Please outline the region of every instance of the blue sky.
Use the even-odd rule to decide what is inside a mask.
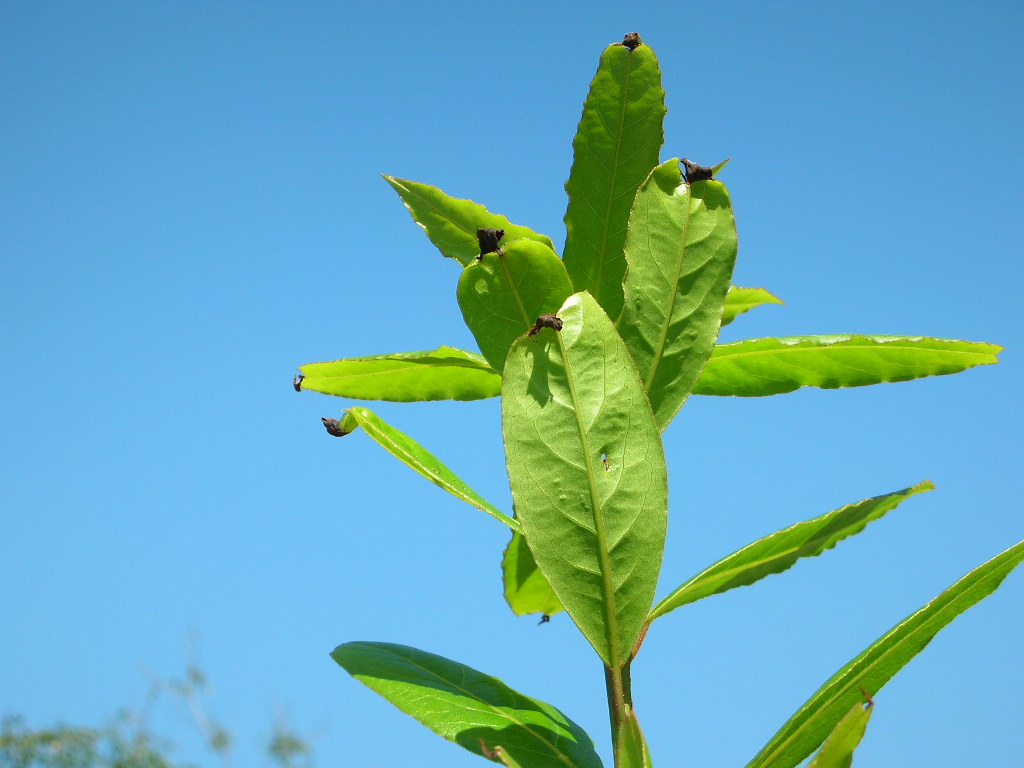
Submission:
[[[912,383],[750,400],[693,398],[666,434],[672,513],[660,595],[724,554],[787,524],[930,477],[938,490],[914,499],[865,533],[779,577],[677,611],[653,630],[633,671],[637,711],[660,764],[742,766],[822,681],[881,633],[981,562],[1024,537],[1020,479],[1021,277],[1022,6],[1017,2],[957,3],[515,3],[222,3],[218,4],[7,2],[0,9],[0,301],[5,427],[0,438],[0,713],[21,712],[34,724],[98,722],[121,706],[139,704],[149,675],[178,675],[193,653],[213,681],[208,707],[238,733],[237,765],[259,765],[257,742],[280,716],[313,741],[321,766],[472,766],[480,760],[441,740],[346,676],[326,655],[339,642],[357,639],[402,642],[467,663],[561,709],[589,730],[608,757],[603,682],[596,657],[563,615],[545,626],[511,616],[500,596],[498,562],[507,537],[503,526],[422,481],[360,434],[334,441],[319,425],[347,402],[290,389],[295,366],[314,360],[473,343],[453,301],[458,265],[439,256],[378,174],[412,178],[478,201],[561,242],[572,135],[601,50],[636,29],[660,58],[669,109],[663,158],[682,155],[709,165],[733,157],[722,177],[732,192],[741,240],[735,283],[769,288],[787,302],[740,317],[722,338],[842,332],[920,334],[996,342],[1007,347],[1000,365]],[[883,690],[857,765],[1012,765],[1023,751],[1020,642],[1024,576],[1015,573],[997,594],[962,617]],[[509,508],[495,401],[374,406],[382,416],[424,443],[488,499]],[[180,756],[203,759],[185,708],[168,704],[153,725],[182,744]]]

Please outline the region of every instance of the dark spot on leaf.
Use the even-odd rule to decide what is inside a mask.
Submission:
[[[563,326],[563,321],[554,314],[545,314],[539,316],[534,324],[528,333],[529,337],[535,335],[543,328],[550,328],[556,331],[560,331]]]
[[[305,377],[301,374],[297,374],[293,379],[293,386],[296,392],[301,392],[301,384]]]
[[[545,624],[550,622],[551,616],[547,614],[542,614],[540,621],[538,622],[538,626]]]
[[[505,235],[504,229],[482,228],[477,230],[477,236],[480,249],[480,257],[488,253],[499,251],[499,242]]]
[[[691,162],[684,157],[681,161],[684,168],[683,174],[687,184],[697,181],[713,179],[713,168],[700,166]]]
[[[621,45],[627,48],[631,52],[640,46],[642,42],[638,33],[634,32],[625,35]]]
[[[336,437],[343,437],[349,433],[341,429],[338,419],[328,418],[321,418],[323,424],[329,434]]]

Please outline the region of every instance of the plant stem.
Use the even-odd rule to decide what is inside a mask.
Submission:
[[[610,667],[605,668],[606,685],[613,750],[616,766],[618,765],[618,742],[620,729],[632,705],[631,690],[630,665],[628,661],[621,669],[614,669]]]

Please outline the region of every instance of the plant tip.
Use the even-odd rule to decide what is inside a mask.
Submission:
[[[342,437],[349,433],[341,429],[338,419],[328,418],[322,418],[321,419],[325,428],[330,435],[337,437]]]
[[[293,379],[293,387],[296,392],[301,392],[301,384],[305,377],[301,374],[297,374]]]

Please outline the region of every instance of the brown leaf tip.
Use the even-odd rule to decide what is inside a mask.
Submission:
[[[335,437],[342,437],[349,433],[341,429],[338,419],[328,418],[322,418],[321,420],[325,428],[329,434]]]
[[[643,44],[640,37],[636,31],[625,35],[621,45],[627,48],[631,52]]]
[[[297,374],[293,379],[293,387],[296,392],[301,392],[301,384],[305,377],[301,374]]]
[[[694,181],[709,180],[713,180],[713,167],[703,167],[691,162],[684,157],[681,161],[684,169],[683,174],[687,184],[693,183]]]
[[[539,316],[534,324],[528,333],[529,337],[535,335],[543,328],[550,328],[556,331],[561,331],[563,326],[563,321],[554,314],[545,314]]]
[[[501,229],[485,228],[477,229],[477,236],[480,248],[480,257],[488,253],[499,251],[499,241],[505,236],[505,231]]]

